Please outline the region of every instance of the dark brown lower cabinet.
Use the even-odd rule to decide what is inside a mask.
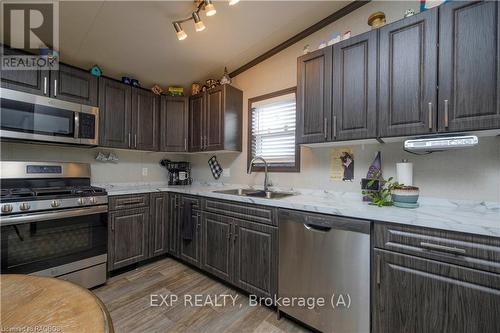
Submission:
[[[168,249],[168,228],[169,206],[168,193],[152,193],[150,196],[150,214],[149,237],[149,256],[152,257],[166,253]]]
[[[148,251],[149,211],[149,207],[127,209],[111,212],[109,215],[109,222],[110,232],[108,238],[108,270],[112,270],[138,262],[148,258]]]
[[[271,297],[277,293],[277,254],[278,250],[277,233],[277,228],[270,226],[242,220],[234,219],[234,233],[233,237],[234,245],[234,269],[233,269],[235,285],[253,294],[263,297]]]
[[[232,218],[226,216],[204,212],[203,216],[202,227],[202,249],[203,255],[201,268],[206,271],[226,281],[231,282],[232,280],[232,261],[232,242],[231,238],[232,234]]]
[[[382,250],[374,249],[375,270],[373,281],[374,308],[373,315],[373,328],[375,332],[448,332],[452,333],[463,332],[500,332],[500,275],[441,262]]]
[[[168,227],[167,225],[168,233],[168,253],[174,256],[174,257],[178,257],[179,255],[178,228],[180,216],[180,205],[182,197],[178,194],[169,194],[169,210]]]
[[[178,229],[179,257],[183,260],[193,265],[197,266],[201,266],[200,253],[200,245],[201,223],[200,204],[199,199],[193,197],[183,196],[181,202],[180,216],[178,224]],[[184,237],[183,233],[184,223],[190,223],[192,234],[191,239]],[[189,222],[185,220],[190,218]]]

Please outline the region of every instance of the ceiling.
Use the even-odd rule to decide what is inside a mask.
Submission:
[[[149,87],[156,83],[163,87],[170,85],[179,85],[188,87],[192,82],[203,79],[210,75],[220,78],[225,65],[232,71],[287,39],[346,5],[350,1],[240,1],[236,6],[229,6],[227,1],[215,1],[217,15],[208,18],[201,12],[201,17],[206,26],[205,31],[195,32],[192,22],[187,22],[182,25],[189,38],[178,42],[171,22],[189,15],[194,8],[194,3],[189,1],[64,1],[60,3],[60,51],[61,61],[85,68],[97,64],[103,69],[104,75],[119,78],[124,75],[139,79],[143,87]]]

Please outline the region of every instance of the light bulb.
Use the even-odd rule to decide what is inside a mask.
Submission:
[[[206,28],[203,22],[201,21],[195,23],[195,30],[198,32],[202,31]]]
[[[236,4],[241,0],[229,0],[229,5],[231,6]]]
[[[187,34],[182,30],[176,33],[178,40],[183,40],[187,38]]]
[[[212,16],[216,14],[216,10],[215,7],[210,0],[205,0],[205,7],[206,15],[208,16]]]

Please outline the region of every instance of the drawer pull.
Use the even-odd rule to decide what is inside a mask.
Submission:
[[[143,200],[141,199],[137,200],[133,200],[123,201],[118,204],[123,205],[127,205],[138,204],[142,204],[143,202]]]
[[[443,245],[436,244],[424,242],[420,242],[420,246],[427,249],[451,253],[457,255],[466,253],[466,250],[461,248],[445,246]]]

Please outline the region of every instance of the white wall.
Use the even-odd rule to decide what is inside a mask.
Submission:
[[[162,153],[144,152],[90,148],[71,147],[47,145],[16,143],[3,143],[0,145],[1,153],[1,160],[38,161],[59,161],[91,163],[92,182],[97,183],[107,183],[148,182],[167,181],[167,170],[159,165],[160,160],[166,158],[177,160],[185,160],[185,157]],[[113,151],[119,158],[119,163],[105,163],[96,161],[95,157],[99,151]],[[148,168],[148,176],[142,176],[142,168]]]
[[[500,201],[500,137],[481,139],[479,148],[450,152],[436,153],[425,156],[416,156],[403,152],[401,143],[354,146],[355,162],[355,178],[354,182],[329,181],[329,170],[330,148],[310,148],[302,147],[301,156],[301,173],[273,173],[270,178],[276,185],[303,188],[313,188],[343,191],[360,191],[359,179],[364,177],[376,151],[382,151],[383,169],[386,176],[395,175],[395,163],[406,157],[414,164],[414,177],[415,185],[420,186],[422,195],[444,197],[458,199],[472,199],[494,201]],[[224,168],[230,168],[231,177],[221,177],[220,182],[262,184],[263,176],[258,173],[246,175],[247,99],[296,85],[296,58],[302,54],[304,45],[309,44],[312,50],[317,48],[321,41],[330,39],[333,32],[342,33],[347,30],[351,30],[353,35],[368,31],[367,19],[370,14],[380,10],[385,12],[388,23],[402,18],[405,9],[412,8],[418,11],[419,1],[373,1],[301,41],[234,78],[233,84],[244,91],[243,110],[244,118],[243,153],[218,154],[217,156]],[[212,155],[198,155],[191,157],[194,178],[199,180],[214,181],[207,164],[207,160]]]

